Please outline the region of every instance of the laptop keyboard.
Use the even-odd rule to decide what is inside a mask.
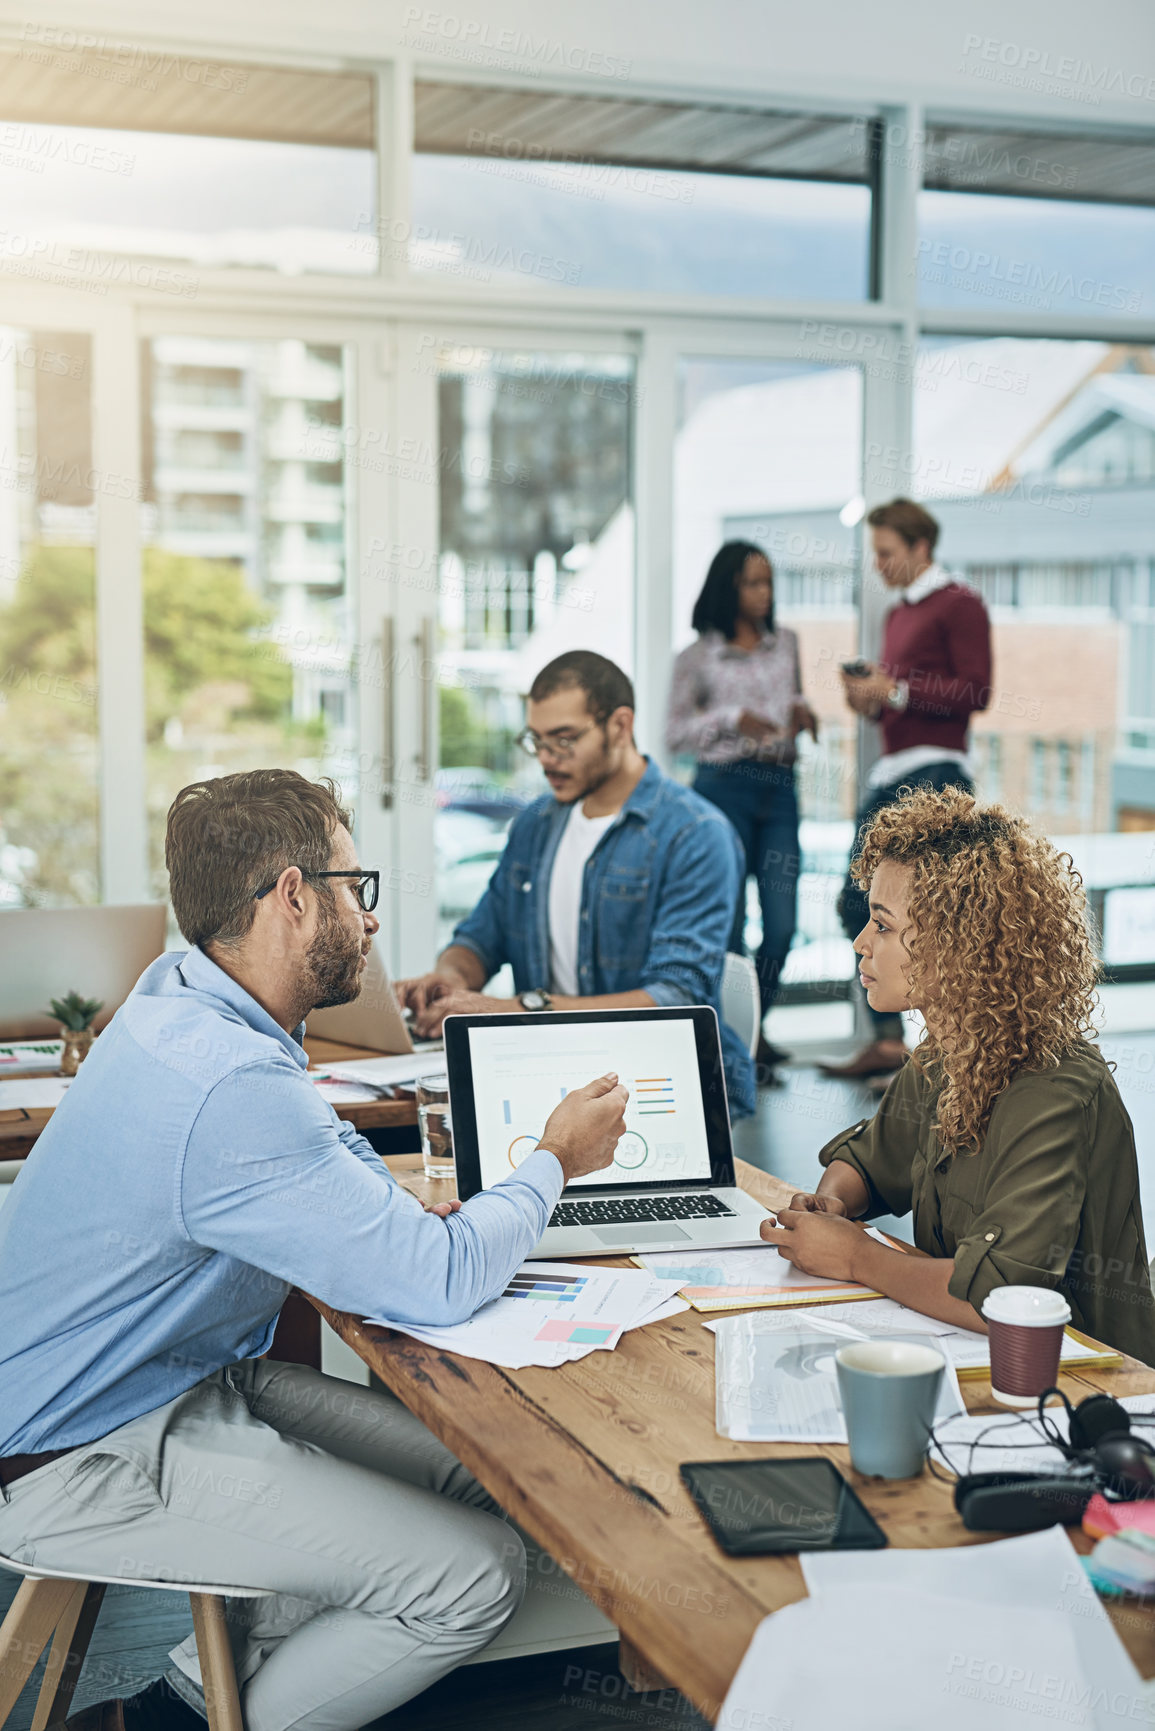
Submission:
[[[550,1227],[597,1226],[654,1221],[676,1221],[712,1217],[732,1217],[735,1211],[729,1207],[714,1193],[620,1197],[600,1197],[577,1201],[562,1201],[558,1203],[548,1223]]]

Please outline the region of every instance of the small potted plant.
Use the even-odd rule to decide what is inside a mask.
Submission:
[[[92,1044],[95,1037],[92,1022],[103,1006],[103,1001],[85,998],[73,990],[62,998],[51,1000],[49,1013],[60,1023],[63,1042],[60,1069],[61,1075],[74,1076]]]

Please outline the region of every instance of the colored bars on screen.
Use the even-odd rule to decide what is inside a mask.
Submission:
[[[636,1078],[635,1083],[638,1116],[675,1114],[676,1108],[672,1078]]]

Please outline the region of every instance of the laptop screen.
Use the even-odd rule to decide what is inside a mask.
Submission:
[[[570,1189],[585,1185],[697,1182],[710,1179],[711,1168],[694,1025],[691,1019],[649,1018],[636,1013],[626,1018],[553,1021],[544,1016],[534,1017],[532,1028],[514,1025],[471,1026],[468,1030],[481,1183],[488,1188],[505,1176],[536,1148],[550,1114],[568,1092],[613,1069],[629,1091],[625,1133],[619,1141],[612,1166],[571,1181]]]

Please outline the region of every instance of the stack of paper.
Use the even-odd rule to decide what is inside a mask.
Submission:
[[[716,1377],[716,1430],[733,1441],[848,1442],[833,1359],[840,1343],[862,1337],[812,1322],[810,1316],[762,1313],[726,1318],[710,1325],[717,1338]],[[936,1424],[965,1412],[954,1370],[948,1359],[936,1410]]]
[[[1088,1571],[1094,1584],[1106,1592],[1127,1593],[1142,1597],[1155,1597],[1155,1533],[1148,1524],[1140,1525],[1136,1523],[1121,1527],[1119,1531],[1102,1538],[1087,1562]],[[1128,1505],[1122,1507],[1146,1509],[1150,1515],[1150,1505]]]
[[[736,1731],[759,1723],[789,1725],[796,1731],[894,1731],[933,1726],[938,1731],[1018,1731],[1035,1722],[1104,1730],[1151,1721],[1147,1693],[1063,1531],[1055,1527],[1046,1532],[961,1548],[809,1553],[799,1559],[811,1598],[777,1612],[759,1625],[717,1720],[719,1731]]]
[[[0,1078],[24,1074],[34,1071],[50,1071],[59,1068],[62,1051],[62,1041],[58,1040],[0,1042]]]
[[[369,1085],[377,1089],[406,1086],[425,1076],[445,1073],[447,1057],[442,1049],[374,1058],[338,1062],[319,1066],[312,1074],[322,1080],[332,1079]]]
[[[639,1255],[633,1259],[657,1277],[670,1283],[699,1311],[801,1306],[878,1297],[869,1287],[804,1274],[779,1253],[775,1246],[767,1244],[757,1247],[699,1252],[670,1252]]]
[[[1090,1501],[1083,1515],[1083,1531],[1100,1540],[1086,1564],[1091,1579],[1101,1590],[1111,1593],[1126,1592],[1145,1597],[1155,1597],[1155,1502],[1148,1500],[1129,1502],[1110,1502],[1098,1492]],[[1138,1435],[1152,1441],[1155,1418],[1155,1396],[1125,1396],[1121,1403],[1132,1415]],[[1146,1425],[1136,1422],[1143,1417],[1149,1421]]]
[[[366,1103],[381,1100],[387,1091],[381,1087],[329,1077],[326,1072],[309,1072],[321,1097],[333,1106]]]
[[[70,1084],[71,1078],[50,1076],[42,1077],[26,1076],[6,1083],[0,1090],[0,1110],[44,1110],[58,1106]]]
[[[906,1339],[913,1333],[931,1335],[959,1376],[964,1379],[979,1379],[990,1375],[990,1352],[988,1336],[933,1319],[889,1299],[876,1298],[871,1302],[856,1303],[834,1302],[810,1306],[806,1312],[806,1321],[848,1339],[884,1339],[895,1335]],[[1120,1354],[1104,1352],[1069,1329],[1065,1334],[1060,1356],[1063,1367],[1112,1365],[1120,1362]],[[766,1320],[789,1324],[789,1314]]]
[[[445,1350],[516,1370],[533,1365],[551,1367],[581,1359],[596,1350],[614,1350],[624,1331],[671,1316],[688,1308],[681,1299],[671,1296],[668,1284],[635,1270],[617,1270],[582,1264],[535,1262],[524,1264],[511,1280],[503,1295],[487,1304],[465,1323],[444,1327],[427,1327],[376,1315],[365,1321],[388,1327]]]

